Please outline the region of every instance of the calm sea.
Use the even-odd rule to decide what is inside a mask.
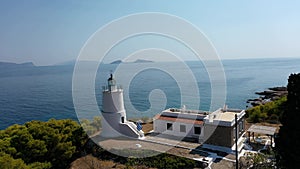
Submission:
[[[20,124],[33,120],[40,120],[45,121],[51,118],[60,119],[69,118],[77,120],[77,116],[74,107],[72,95],[72,84],[73,66],[69,65],[62,65],[60,66],[28,67],[25,69],[13,69],[1,68],[0,77],[0,129],[3,129],[15,123]],[[182,96],[188,99],[187,108],[195,106],[195,99],[192,93],[181,93],[179,82],[189,85],[191,78],[183,76],[180,76],[181,70],[176,66],[176,63],[131,63],[123,66],[129,70],[137,64],[148,69],[137,73],[133,79],[127,79],[129,85],[129,89],[125,91],[125,106],[127,109],[127,116],[130,118],[147,116],[152,117],[164,108],[173,107],[181,107]],[[264,90],[270,87],[286,85],[289,74],[300,72],[300,59],[246,59],[242,60],[224,60],[223,62],[226,78],[226,103],[229,107],[243,109],[247,106],[246,101],[250,98],[256,98],[255,92]],[[84,91],[74,91],[77,92],[84,92],[79,95],[87,98],[80,108],[80,116],[86,118],[90,118],[100,113],[89,105],[89,100],[96,98],[98,108],[101,109],[101,94],[102,86],[105,85],[110,71],[114,71],[119,65],[105,64],[107,65],[100,65],[95,81],[95,87],[94,89],[96,96],[85,96]],[[208,74],[202,64],[198,62],[187,62],[188,66],[192,71],[197,83],[200,97],[199,109],[208,110],[215,105],[211,105],[211,83]],[[158,65],[176,73],[182,78],[176,79],[166,72],[153,68]],[[84,78],[87,74],[88,72],[81,72]],[[120,81],[126,81],[126,79],[120,79]]]

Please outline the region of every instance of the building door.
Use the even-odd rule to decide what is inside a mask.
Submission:
[[[124,117],[121,117],[121,121],[123,124],[125,120]]]

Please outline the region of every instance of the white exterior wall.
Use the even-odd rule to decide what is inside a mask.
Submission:
[[[102,108],[103,112],[108,113],[114,113],[119,112],[124,116],[126,115],[125,111],[123,99],[123,91],[120,89],[116,89],[118,90],[110,91],[104,91],[103,94],[103,98],[102,103],[103,107]]]
[[[138,138],[144,135],[143,131],[139,131],[136,129],[136,125],[134,123],[126,121],[123,124],[122,122],[118,120],[122,117],[120,113],[102,113],[103,118],[102,119],[102,129],[101,136],[104,137],[118,137],[123,136],[135,138]]]
[[[121,114],[119,113],[102,113],[102,119],[101,123],[102,127],[101,136],[106,137],[117,137],[121,136],[119,124],[120,124]]]
[[[121,89],[117,90],[111,91],[103,91],[103,96],[102,103],[103,101],[102,114],[103,118],[102,123],[102,130],[101,135],[104,137],[117,137],[122,135],[120,131],[120,124],[122,121],[122,117],[124,117],[124,121],[126,121],[126,113],[123,102],[123,94]]]
[[[203,137],[204,130],[203,125],[199,125],[195,124],[185,123],[169,121],[162,120],[156,119],[153,124],[154,126],[154,132],[159,133],[165,134],[182,137],[192,137],[196,138],[201,137],[199,138]],[[194,134],[194,127],[201,127],[201,134],[199,135]],[[180,125],[185,125],[186,127],[186,132],[180,132]],[[167,123],[172,123],[173,125],[172,124],[173,129],[171,130],[167,130]]]
[[[133,123],[132,122],[128,122],[126,118],[126,111],[124,107],[123,96],[123,91],[122,89],[118,89],[114,86],[112,86],[111,91],[109,90],[104,90],[103,92],[102,105],[102,130],[100,134],[103,137],[117,137],[124,136],[134,138],[140,138],[144,137],[144,133],[143,131],[139,131],[137,130],[137,126]],[[122,120],[123,117],[123,122]]]

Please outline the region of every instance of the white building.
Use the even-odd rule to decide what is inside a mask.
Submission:
[[[103,88],[102,109],[102,116],[101,120],[102,124],[102,130],[100,134],[103,137],[118,137],[122,136],[134,138],[142,138],[144,137],[144,133],[142,130],[138,130],[137,126],[132,122],[127,121],[126,116],[126,111],[124,107],[123,94],[123,89],[119,86],[116,85],[116,82],[112,74],[108,80],[108,85]]]
[[[154,132],[159,133],[182,137],[199,138],[203,137],[203,127],[204,121],[203,121],[206,116],[206,112],[197,111],[193,110],[184,110],[172,108],[165,110],[161,113],[156,115],[154,118],[153,124]]]
[[[239,140],[245,131],[245,117],[245,111],[243,110],[227,109],[225,106],[222,110],[221,108],[214,112],[208,112],[196,110],[192,110],[180,109],[173,108],[167,109],[158,114],[154,118],[154,132],[157,133],[175,136],[195,139],[200,143],[206,145],[216,146],[229,148],[233,150],[235,146],[235,115],[237,115],[238,127],[238,138]],[[243,146],[239,145],[239,150]]]

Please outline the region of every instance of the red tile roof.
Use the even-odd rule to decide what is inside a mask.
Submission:
[[[163,120],[168,121],[179,122],[184,123],[195,124],[202,125],[204,122],[201,120],[193,119],[189,119],[177,117],[163,116],[162,116],[159,114],[157,114],[154,118],[154,120]]]

